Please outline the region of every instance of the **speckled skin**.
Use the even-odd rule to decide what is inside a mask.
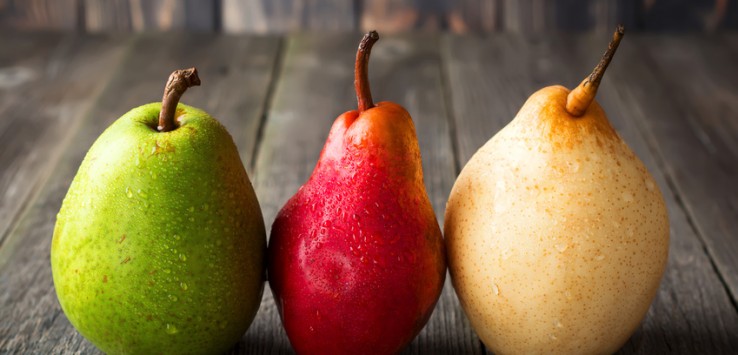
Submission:
[[[426,323],[439,297],[445,276],[445,255],[441,233],[423,183],[420,153],[413,123],[407,112],[396,104],[384,102],[361,113],[350,111],[340,116],[334,123],[320,158],[309,181],[291,198],[279,213],[273,225],[269,247],[269,278],[285,328],[294,349],[300,354],[389,354],[398,352],[414,338]]]
[[[481,147],[464,168],[453,187],[447,206],[445,224],[449,263],[452,280],[463,307],[477,333],[488,348],[498,354],[537,353],[577,354],[611,354],[620,348],[639,325],[655,295],[667,260],[669,239],[669,225],[666,207],[658,187],[643,165],[612,128],[599,105],[594,101],[582,117],[574,118],[564,111],[568,89],[552,85],[532,95],[512,122]]]
[[[153,103],[133,109],[110,126],[96,141],[85,158],[71,186],[58,215],[51,250],[51,262],[57,295],[65,314],[81,334],[107,354],[193,354],[222,353],[238,341],[248,327],[258,308],[263,290],[264,276],[265,230],[258,202],[232,139],[222,125],[202,111],[180,104],[175,115],[181,127],[162,134],[155,129],[161,104]]]

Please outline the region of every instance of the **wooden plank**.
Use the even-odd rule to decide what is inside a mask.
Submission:
[[[654,157],[650,146],[638,132],[643,128],[634,121],[651,122],[650,114],[662,120],[672,117],[672,111],[665,112],[663,108],[674,104],[667,100],[663,89],[651,72],[652,68],[644,66],[631,44],[624,42],[602,85],[598,97],[619,133],[641,158],[655,177],[664,194],[670,214],[671,226],[670,260],[656,299],[641,327],[621,351],[625,353],[662,353],[666,352],[689,353],[701,352],[712,353],[730,352],[732,337],[738,330],[738,317],[720,280],[693,229],[669,182],[672,177],[664,174],[662,157]],[[497,36],[493,38],[448,37],[443,43],[444,62],[447,66],[459,157],[459,161],[464,164],[476,150],[512,119],[527,97],[536,90],[545,86],[559,83],[572,88],[594,67],[607,38],[568,40],[559,37],[526,40],[511,36]]]
[[[77,29],[80,22],[79,13],[80,0],[6,0],[0,2],[0,28],[10,28],[18,30],[73,30]]]
[[[322,36],[314,35],[292,35],[286,46],[283,64],[263,131],[263,137],[256,160],[254,175],[254,184],[268,231],[282,206],[310,176],[333,120],[340,114],[355,107],[355,95],[353,91],[353,63],[356,47],[360,36],[328,34]],[[246,344],[241,353],[265,353],[284,354],[293,352],[281,323],[271,292],[267,292],[269,296],[262,303],[259,316],[269,324],[263,329],[272,333],[265,336],[260,333],[246,333]]]
[[[694,229],[692,210],[684,204],[685,196],[675,184],[677,177],[669,166],[677,160],[690,160],[690,155],[666,155],[656,146],[653,134],[694,151],[696,141],[682,141],[672,135],[672,129],[657,133],[649,128],[665,124],[674,129],[692,131],[683,120],[685,112],[674,112],[680,99],[672,95],[664,78],[658,75],[657,63],[642,60],[644,49],[638,45],[639,38],[634,36],[621,46],[614,62],[602,83],[598,100],[609,114],[616,129],[641,158],[653,174],[662,190],[670,213],[671,233],[670,260],[658,295],[642,327],[624,350],[646,354],[668,351],[672,353],[730,353],[735,351],[735,334],[738,334],[738,313],[722,280],[726,275],[715,269],[715,259],[702,232]],[[572,63],[577,58],[585,59],[583,63],[597,63],[604,40],[594,38],[570,52]],[[703,184],[712,184],[714,177],[691,169],[681,172],[701,178]],[[737,217],[734,209],[732,219]]]
[[[445,103],[438,37],[429,35],[404,35],[400,37],[385,36],[375,45],[370,73],[375,101],[394,101],[405,107],[414,119],[422,156],[425,185],[440,225],[442,225],[446,201],[456,176],[456,167],[451,138],[451,132]],[[444,286],[443,292],[431,318],[426,326],[405,352],[407,354],[481,354],[480,342],[474,334],[468,321],[463,313],[450,281],[449,277]]]
[[[282,40],[275,37],[264,38],[260,37],[226,36],[220,35],[220,43],[213,54],[220,52],[223,57],[233,56],[229,60],[212,63],[210,73],[201,72],[201,78],[212,77],[212,83],[217,85],[209,86],[208,91],[192,92],[191,100],[192,104],[205,110],[221,121],[229,131],[239,149],[239,153],[253,183],[255,178],[252,167],[254,163],[253,159],[260,143],[259,133],[262,128],[268,97],[278,62]],[[269,315],[273,313],[270,309],[271,292],[266,284],[259,312],[245,335],[231,352],[235,354],[270,353],[269,349],[261,347],[261,343],[266,343],[275,331],[281,330],[281,324],[274,324]],[[265,218],[265,226],[271,222]]]
[[[683,102],[691,108],[691,114],[687,116],[687,122],[699,135],[713,157],[733,175],[738,175],[738,168],[735,164],[738,160],[738,122],[733,116],[738,110],[738,69],[735,65],[737,56],[729,50],[722,38],[701,36],[661,36],[659,37],[648,37],[642,42],[658,65],[657,70],[662,80],[671,90],[678,101]]]
[[[206,31],[215,31],[216,10],[215,0],[186,0],[182,1],[168,0],[86,0],[84,9],[86,28],[88,32],[113,31],[166,31],[171,30]]]
[[[486,38],[479,38],[468,36],[446,36],[442,42],[444,66],[448,76],[447,88],[449,92],[456,135],[457,159],[462,167],[481,145],[489,139],[513,118],[529,95],[539,88],[556,83],[556,74],[560,68],[555,68],[551,62],[552,51],[564,50],[561,44],[542,40],[536,38],[526,41],[523,37],[512,35],[502,35]]]
[[[354,1],[328,0],[222,0],[221,18],[223,31],[229,33],[283,33],[304,30],[336,31],[343,30],[352,30],[356,28]]]
[[[61,60],[53,54],[55,49],[62,48],[63,36],[59,34],[25,34],[15,31],[2,31],[0,35],[0,40],[4,45],[0,52],[0,89],[3,94],[0,97],[0,112],[3,112],[13,106],[13,103],[22,100],[37,89],[44,78],[45,70],[52,60]],[[1,120],[0,124],[4,126],[6,120]],[[0,132],[5,128],[0,126]]]
[[[282,206],[310,176],[333,120],[340,114],[356,107],[353,85],[353,64],[356,47],[361,35],[298,35],[291,38],[286,53],[281,79],[277,86],[264,133],[264,139],[258,155],[256,170],[256,184],[265,218],[270,224]],[[441,87],[440,64],[436,38],[420,36],[398,37],[384,36],[373,50],[370,74],[374,96],[377,101],[392,100],[406,107],[414,118],[422,152],[426,185],[439,220],[454,174],[453,158]],[[405,353],[477,353],[480,349],[478,341],[471,332],[448,283],[428,325]],[[289,344],[281,328],[269,339],[260,338],[261,346],[267,349],[288,350]],[[275,326],[280,323],[276,308],[271,303],[262,308],[270,311]]]
[[[4,118],[0,122],[0,166],[4,167],[0,174],[0,246],[12,227],[13,221],[23,210],[28,202],[49,176],[51,167],[59,158],[59,150],[69,143],[69,138],[81,119],[78,113],[88,110],[110,76],[109,68],[117,65],[124,53],[127,41],[107,36],[84,37],[69,35],[8,33],[0,36],[0,41],[6,45],[0,59],[0,90],[3,94],[0,100],[0,114]]]
[[[272,36],[242,36],[199,34],[187,34],[180,37],[193,36],[192,45],[196,50],[206,52],[199,55],[181,59],[182,66],[191,65],[197,67],[204,86],[193,90],[189,90],[183,100],[189,104],[204,110],[220,121],[228,130],[237,146],[244,165],[253,181],[252,172],[253,158],[259,142],[259,131],[263,123],[263,118],[266,102],[282,39]],[[151,40],[163,42],[166,36],[156,36]]]
[[[107,126],[130,109],[145,103],[159,100],[167,76],[174,69],[193,65],[199,68],[204,86],[189,91],[182,102],[206,109],[219,117],[235,138],[247,167],[257,134],[253,121],[260,121],[263,104],[259,99],[265,97],[278,44],[275,38],[228,37],[212,35],[169,35],[143,36],[137,41],[122,64],[114,69],[115,74],[90,112],[77,112],[85,118],[47,183],[0,250],[0,320],[0,352],[37,353],[97,353],[96,349],[75,331],[61,311],[54,291],[48,260],[49,250],[56,213],[81,161],[90,145]],[[247,92],[252,98],[241,101]]]
[[[663,93],[674,102],[668,109],[672,114],[661,119],[645,122],[644,129],[649,132],[651,141],[663,158],[666,169],[682,202],[732,295],[734,300],[738,300],[738,243],[735,237],[738,226],[738,192],[735,188],[735,183],[738,179],[738,125],[735,121],[735,115],[738,110],[738,100],[735,94],[738,90],[738,72],[735,68],[735,59],[724,47],[723,42],[708,38],[675,38],[660,36],[644,38],[638,42],[640,50],[648,55],[642,61],[652,65],[654,79],[664,84]]]

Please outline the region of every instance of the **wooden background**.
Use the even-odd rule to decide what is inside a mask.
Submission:
[[[101,354],[70,325],[59,306],[52,282],[49,253],[55,217],[79,164],[95,138],[118,117],[137,105],[160,100],[164,82],[171,69],[194,65],[199,69],[204,85],[188,91],[182,101],[207,111],[220,120],[231,133],[257,193],[268,229],[279,209],[309,176],[335,116],[355,107],[352,65],[360,33],[303,33],[286,36],[230,35],[207,33],[80,34],[0,31],[0,326],[0,354]],[[670,215],[671,235],[669,262],[656,298],[640,328],[619,354],[737,354],[738,342],[738,188],[738,34],[698,35],[628,34],[599,89],[597,99],[620,134],[651,171],[664,194]],[[550,84],[577,85],[598,60],[610,34],[584,34],[470,36],[447,33],[410,33],[383,36],[373,51],[369,74],[375,99],[395,101],[412,113],[422,153],[425,184],[440,223],[453,180],[477,148],[508,123],[531,93]],[[471,328],[448,281],[430,321],[404,354],[487,354]],[[292,354],[268,286],[257,317],[231,354]]]
[[[457,33],[481,33],[494,32],[537,33],[554,31],[573,32],[610,32],[617,22],[625,24],[629,31],[712,32],[738,28],[738,0],[0,0],[0,29],[81,31],[86,32],[167,31],[172,30],[237,33],[283,33],[303,30],[326,31],[376,30],[385,33],[413,30],[442,30]]]
[[[173,68],[197,65],[205,87],[188,91],[185,102],[210,112],[229,128],[252,179],[269,229],[279,208],[309,176],[333,118],[354,106],[352,64],[360,32],[373,27],[383,34],[374,52],[370,72],[375,99],[396,101],[413,114],[422,151],[426,185],[440,223],[454,177],[476,149],[509,121],[533,90],[552,84],[576,85],[598,60],[616,22],[626,24],[629,32],[597,96],[616,128],[654,174],[669,207],[671,226],[670,259],[661,287],[640,329],[621,350],[620,354],[738,354],[738,132],[738,34],[725,32],[738,29],[738,0],[115,0],[0,0],[0,354],[100,353],[74,330],[60,309],[54,291],[48,257],[55,216],[83,155],[102,130],[131,107],[160,99],[165,78]],[[487,354],[469,324],[448,281],[432,319],[404,354]],[[258,316],[231,354],[292,354],[268,286]],[[495,32],[494,36],[465,35]]]

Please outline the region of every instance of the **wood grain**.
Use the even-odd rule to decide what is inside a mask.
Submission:
[[[653,122],[671,117],[670,112],[663,112],[663,106],[672,104],[650,73],[653,69],[642,64],[634,50],[626,44],[622,46],[601,87],[598,97],[619,133],[641,158],[655,177],[664,194],[670,214],[671,226],[670,260],[658,294],[641,327],[621,351],[625,353],[692,353],[696,352],[725,353],[735,348],[738,316],[699,238],[691,227],[689,220],[670,183],[671,175],[663,169],[662,158],[653,154],[651,146],[638,131],[643,129],[637,122]],[[449,82],[460,162],[464,164],[475,150],[512,119],[526,98],[537,89],[554,84],[573,87],[592,69],[605,45],[607,38],[594,39],[563,37],[535,38],[527,39],[511,36],[498,36],[487,39],[449,37],[444,43],[444,60],[449,71]],[[644,81],[649,83],[648,89],[642,89]]]
[[[65,38],[62,34],[42,34],[30,35],[12,31],[0,33],[0,40],[6,45],[4,50],[0,50],[0,85],[3,95],[0,95],[0,112],[5,112],[39,88],[45,77],[45,70],[53,59],[60,60],[59,56],[54,56],[54,50],[60,47]],[[4,119],[0,124],[0,131],[4,130],[7,123]]]
[[[359,34],[352,36],[294,36],[289,43],[281,76],[269,114],[255,172],[257,189],[266,220],[272,221],[283,204],[310,175],[333,120],[341,113],[356,108],[355,95],[353,88],[353,62]],[[374,48],[369,72],[375,99],[379,101],[390,100],[405,106],[414,118],[423,156],[426,186],[440,220],[454,174],[454,169],[449,130],[445,115],[436,37],[408,37],[396,38],[384,36]],[[406,353],[475,353],[481,349],[458,306],[458,302],[448,284],[430,322]],[[266,348],[287,351],[289,344],[281,329],[267,343]],[[275,330],[279,320],[275,305],[271,302],[262,306],[271,313]]]
[[[738,151],[736,147],[738,132],[734,117],[738,109],[736,97],[738,74],[734,68],[735,59],[727,52],[720,49],[723,45],[713,39],[681,38],[677,40],[670,38],[662,38],[658,41],[645,38],[638,42],[640,50],[648,55],[640,60],[653,68],[653,78],[664,85],[661,93],[671,99],[673,104],[661,110],[671,113],[643,122],[643,127],[660,155],[693,225],[701,237],[716,266],[734,299],[738,299],[738,241],[735,237],[738,226],[738,192],[735,188],[735,183],[738,179]]]
[[[13,223],[48,177],[51,167],[58,159],[60,150],[69,144],[69,138],[82,119],[80,115],[88,110],[111,75],[110,68],[118,66],[128,42],[110,36],[80,37],[72,35],[5,33],[0,36],[0,41],[6,45],[0,56],[0,114],[3,118],[0,122],[0,166],[4,167],[0,174],[0,245],[13,227]]]
[[[738,314],[722,281],[725,276],[724,270],[716,269],[714,254],[706,250],[705,235],[695,230],[690,209],[684,204],[685,194],[673,185],[676,177],[668,165],[679,158],[664,156],[654,143],[653,131],[647,128],[652,125],[657,126],[667,122],[670,127],[681,114],[673,111],[680,99],[669,94],[668,85],[663,79],[653,75],[658,72],[653,62],[643,61],[643,48],[636,44],[638,38],[626,38],[626,42],[619,50],[602,83],[598,100],[609,115],[610,119],[619,133],[643,161],[656,179],[664,195],[670,214],[671,234],[670,259],[660,290],[639,332],[631,340],[626,350],[647,354],[668,351],[674,353],[732,353],[738,345]],[[585,62],[596,63],[607,38],[591,39],[571,52],[572,58],[584,58]],[[684,144],[669,132],[666,137],[678,144]],[[699,176],[697,171],[691,170],[688,174]],[[666,38],[657,38],[659,43]],[[688,160],[688,155],[680,158]]]
[[[138,39],[121,65],[116,68],[114,75],[91,110],[84,114],[84,119],[45,186],[0,250],[0,327],[0,352],[35,353],[97,353],[96,349],[75,331],[59,308],[53,286],[49,261],[49,248],[56,214],[69,185],[86,151],[99,134],[118,117],[132,108],[145,103],[159,100],[168,74],[174,69],[193,65],[200,68],[204,86],[193,90],[184,97],[184,102],[210,110],[221,117],[222,121],[231,132],[241,131],[234,135],[242,152],[251,151],[257,133],[252,122],[260,120],[263,104],[258,98],[264,98],[278,46],[277,39],[244,37],[236,38],[191,34],[189,35],[143,36]],[[256,101],[241,101],[244,92],[254,95]],[[220,93],[217,97],[197,92],[205,90]]]
[[[733,68],[737,56],[727,49],[725,41],[717,37],[680,36],[663,38],[659,41],[649,40],[641,43],[657,66],[657,72],[665,85],[669,87],[676,100],[685,102],[692,111],[685,117],[689,126],[693,128],[711,154],[712,159],[716,160],[728,174],[738,175],[738,147],[735,143],[738,138],[738,120],[734,119],[733,114],[738,111],[738,103],[736,99],[738,91],[738,69]]]
[[[182,101],[210,112],[227,126],[251,175],[269,228],[278,210],[311,173],[332,121],[342,112],[355,108],[352,65],[360,34],[297,34],[288,39],[201,34],[99,35],[24,34],[4,31],[0,33],[0,169],[0,218],[7,237],[0,246],[0,353],[99,353],[73,329],[60,310],[53,287],[48,259],[55,215],[82,158],[95,138],[115,119],[136,105],[159,100],[166,76],[175,68],[196,65],[200,71],[204,86],[189,90]],[[664,194],[670,214],[671,239],[669,264],[656,298],[643,324],[619,353],[734,353],[738,346],[735,244],[738,203],[735,187],[738,128],[735,123],[738,36],[702,37],[630,36],[625,39],[603,81],[598,97],[616,129],[652,172]],[[423,156],[425,182],[439,220],[458,165],[463,166],[476,149],[513,118],[526,98],[535,90],[553,84],[575,85],[589,72],[601,54],[609,36],[537,36],[496,35],[492,37],[416,34],[383,37],[375,48],[369,71],[376,101],[389,100],[405,105],[415,120]],[[430,323],[405,353],[484,353],[448,283]],[[268,286],[258,316],[232,354],[292,354]]]
[[[438,37],[431,35],[405,35],[398,37],[385,36],[378,42],[372,54],[372,63],[370,73],[375,101],[393,101],[405,107],[413,118],[421,150],[425,185],[435,211],[439,224],[442,225],[446,201],[456,176],[456,167],[452,145],[450,124],[447,114],[443,86],[442,70]],[[449,279],[447,280],[440,299],[427,325],[405,352],[409,354],[481,354],[480,342],[474,334],[460,306]]]
[[[337,35],[320,35],[292,35],[286,45],[283,63],[263,131],[262,139],[255,164],[254,183],[268,231],[279,210],[283,205],[309,177],[311,173],[333,120],[341,113],[355,107],[355,95],[353,91],[353,61],[359,36]],[[276,354],[293,353],[283,328],[271,292],[267,292],[268,297],[263,300],[259,314],[263,327],[248,332],[240,353],[269,353]]]

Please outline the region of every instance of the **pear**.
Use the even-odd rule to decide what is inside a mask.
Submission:
[[[177,102],[187,88],[200,83],[196,69],[175,71],[169,78],[162,103],[151,103],[131,110],[104,131],[87,153],[67,193],[56,221],[51,250],[51,263],[55,288],[63,311],[79,332],[104,352],[114,354],[193,354],[222,353],[234,345],[244,333],[258,310],[265,277],[266,234],[259,205],[232,138],[220,123],[201,110]]]
[[[530,97],[513,120],[475,153],[456,180],[447,203],[444,230],[447,242],[449,267],[454,287],[475,331],[490,351],[500,354],[514,353],[609,354],[619,349],[639,325],[655,295],[667,261],[669,238],[669,223],[664,200],[654,180],[641,162],[618,135],[594,97],[604,72],[624,33],[620,25],[602,60],[593,73],[571,92],[560,85],[543,88]]]
[[[268,275],[282,321],[292,346],[299,354],[389,354],[398,352],[416,336],[427,321],[439,297],[445,277],[445,253],[440,229],[424,186],[419,147],[412,118],[403,107],[391,102],[373,103],[367,77],[368,60],[372,45],[378,40],[378,34],[373,31],[364,36],[357,52],[355,85],[359,109],[342,114],[335,120],[311,177],[283,207],[274,221],[268,248]]]

